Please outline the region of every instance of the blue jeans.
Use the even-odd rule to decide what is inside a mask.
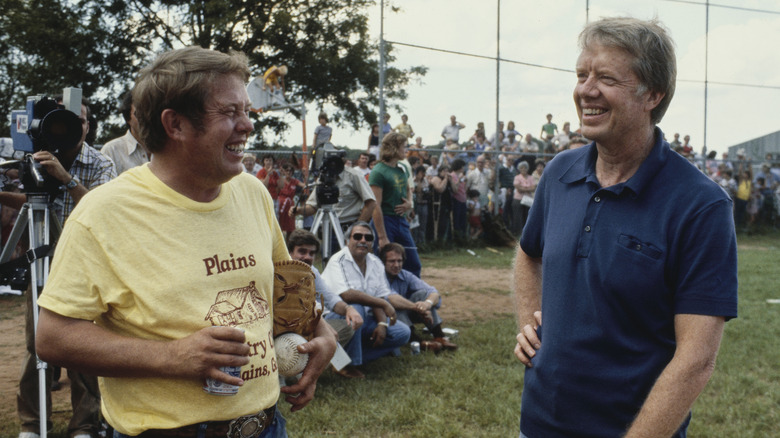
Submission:
[[[421,274],[421,264],[415,243],[411,235],[408,222],[403,216],[384,216],[384,222],[385,230],[388,240],[402,245],[406,251],[406,259],[403,265],[403,269],[406,269],[419,278]],[[379,254],[378,240],[376,240],[374,246],[375,253]],[[375,226],[371,223],[375,233],[376,231]]]
[[[428,323],[420,314],[412,310],[397,310],[397,320],[411,326],[415,323],[422,323],[430,329],[442,324],[442,320],[437,311],[441,304],[441,300],[440,302],[434,304],[430,310],[432,318],[432,322]],[[420,290],[411,294],[408,299],[413,303],[425,301],[428,295],[428,292],[424,290]]]
[[[286,430],[286,421],[278,408],[275,411],[275,418],[269,427],[264,431],[262,433],[259,438],[287,438],[288,436]],[[208,423],[200,423],[200,428],[197,435],[192,438],[202,438],[205,434]],[[113,438],[132,438],[132,436],[123,434],[114,430]]]
[[[355,333],[353,337],[345,347],[345,350],[352,360],[352,365],[360,365],[390,354],[397,356],[401,355],[399,347],[405,345],[409,340],[411,333],[410,327],[402,322],[398,321],[393,325],[388,325],[385,340],[379,347],[373,347],[372,335],[378,324],[373,315],[369,316],[366,307],[358,304],[353,304],[352,307],[356,309],[363,319],[364,323]],[[346,318],[333,312],[332,312],[325,316],[326,319],[338,318],[343,319]]]
[[[352,361],[352,365],[363,365],[362,344],[361,327],[356,330],[348,343],[343,347]],[[350,306],[356,310],[360,314],[364,321],[366,320],[366,312],[364,306],[359,304],[351,304]],[[346,318],[334,312],[331,312],[325,315],[325,319],[340,319],[345,320]]]

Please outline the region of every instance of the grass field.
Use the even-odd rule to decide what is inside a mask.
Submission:
[[[282,403],[291,437],[517,437],[522,385],[522,367],[513,357],[515,323],[508,307],[506,314],[489,320],[461,322],[449,325],[459,330],[459,350],[453,353],[410,355],[407,348],[401,358],[379,360],[364,368],[368,377],[361,381],[347,381],[327,372],[321,377],[315,401],[305,409],[294,414]],[[694,416],[689,432],[690,437],[780,437],[780,304],[768,304],[767,299],[780,298],[780,233],[756,236],[739,236],[739,267],[740,291],[739,317],[727,324],[716,369],[712,379],[694,407]],[[511,250],[498,255],[485,249],[474,249],[480,257],[473,257],[462,250],[429,252],[423,255],[426,266],[465,269],[472,267],[508,267],[511,262]],[[10,417],[0,428],[0,437],[14,437],[18,431]],[[64,437],[64,420],[57,419],[54,438]]]

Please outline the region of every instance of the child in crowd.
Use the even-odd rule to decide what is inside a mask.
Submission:
[[[480,191],[473,189],[467,190],[467,206],[469,214],[468,221],[470,228],[470,239],[477,239],[483,231],[481,221],[481,207],[479,199],[480,197]]]
[[[295,204],[294,198],[296,193],[297,187],[305,187],[304,183],[293,177],[294,168],[290,163],[285,163],[282,167],[282,175],[279,180],[278,205],[278,217],[280,227],[286,239],[289,234],[295,230],[295,217],[292,213],[292,208]]]
[[[332,128],[328,126],[328,118],[325,112],[321,112],[318,117],[319,125],[316,127],[314,132],[315,146],[316,147],[320,146],[330,141],[332,137]]]

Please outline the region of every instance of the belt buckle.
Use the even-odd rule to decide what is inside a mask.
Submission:
[[[227,434],[227,438],[257,438],[266,429],[268,422],[268,415],[263,411],[253,415],[243,416],[230,421]]]

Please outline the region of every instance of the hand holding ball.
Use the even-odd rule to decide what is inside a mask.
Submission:
[[[302,372],[308,361],[308,354],[300,353],[296,347],[308,341],[304,338],[296,333],[285,333],[274,338],[274,347],[276,352],[279,375],[286,377],[292,377]]]

